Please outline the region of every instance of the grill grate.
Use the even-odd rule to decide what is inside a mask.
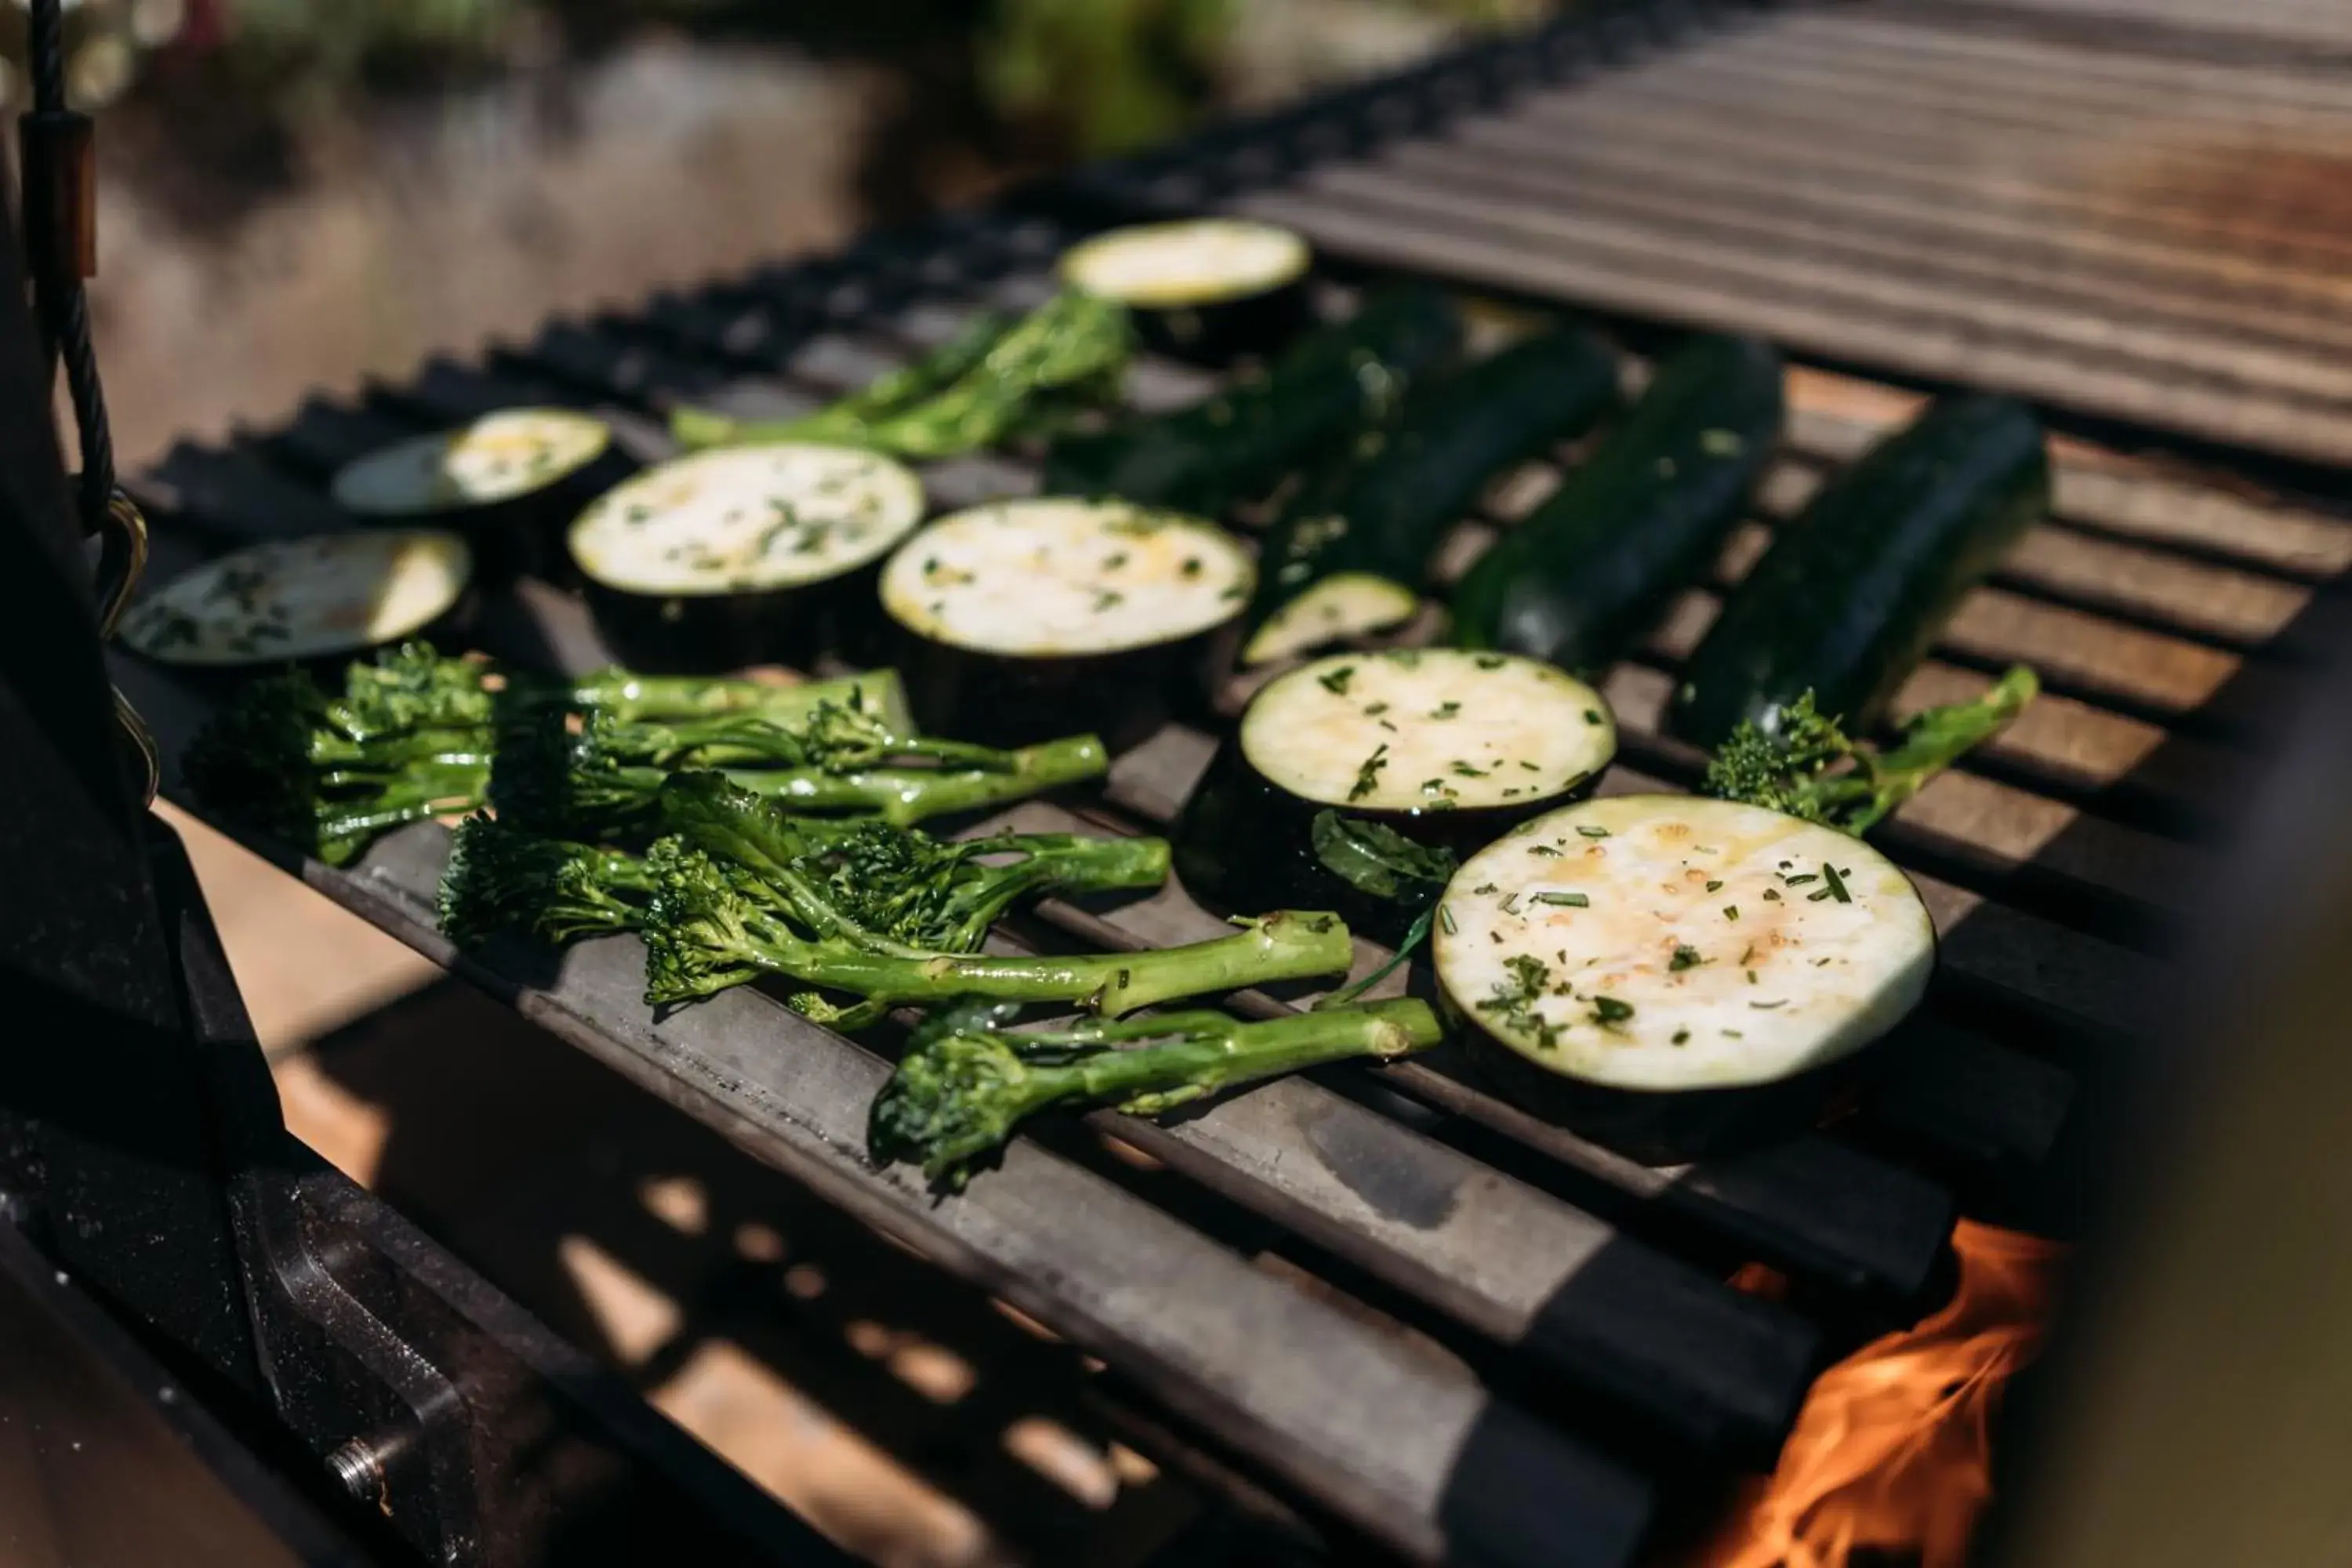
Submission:
[[[590,942],[556,964],[520,943],[453,955],[429,912],[448,835],[429,824],[392,836],[352,868],[295,867],[310,882],[869,1222],[1067,1335],[1211,1442],[1334,1518],[1413,1559],[1622,1564],[1659,1508],[1777,1444],[1812,1371],[1930,1290],[1952,1215],[2037,1202],[2084,1074],[2127,1049],[2158,977],[2148,944],[2204,881],[2207,832],[2241,798],[2298,690],[2300,631],[2352,560],[2352,521],[2179,466],[2159,472],[2069,444],[2061,452],[2057,511],[1961,611],[1904,703],[1953,701],[2016,658],[2040,665],[2053,690],[1994,746],[1905,806],[1885,841],[1922,885],[1944,940],[1940,982],[1873,1096],[1835,1126],[1732,1159],[1655,1171],[1517,1111],[1445,1053],[1260,1086],[1170,1126],[1097,1113],[1087,1131],[1045,1129],[961,1198],[935,1204],[905,1172],[875,1173],[861,1158],[865,1108],[887,1063],[747,989],[655,1021],[644,1008],[635,939]],[[610,319],[561,322],[475,366],[448,362],[219,448],[179,447],[142,484],[159,515],[158,574],[251,537],[352,525],[322,493],[333,468],[387,440],[522,401],[594,406],[648,454],[664,448],[657,414],[688,395],[761,415],[797,411],[903,361],[982,306],[1034,303],[1074,226],[1023,210],[972,216]],[[1640,66],[1465,120],[1501,89],[1608,53],[1612,21],[1562,28],[1520,51],[1490,49],[1103,176],[1090,190],[1163,201],[1201,171],[1296,143],[1383,154],[1242,199],[1365,258],[1640,311],[1632,286],[1682,288],[1673,266],[1620,268],[1562,230],[1536,249],[1495,241],[1505,218],[1439,219],[1441,200],[1513,207],[1492,180],[1560,182],[1526,210],[1590,224],[1665,224],[1572,190],[1680,199],[1663,171],[1726,172],[1652,134],[1645,75],[1769,98],[1828,41],[1865,51],[1920,22],[1779,13]],[[1771,528],[1902,407],[1885,388],[1860,408],[1804,398],[1750,529],[1609,686],[1628,748],[1611,789],[1687,784],[1695,759],[1655,731],[1675,664]],[[1175,725],[1121,759],[1098,796],[1024,805],[988,825],[1150,831],[1172,816],[1214,741]],[[1048,905],[1003,934],[1010,946],[1133,947],[1201,936],[1217,923],[1173,889],[1124,906]],[[480,641],[503,658],[579,669],[606,661],[577,599],[532,581],[489,606]],[[1957,267],[1918,289],[1918,321],[1842,294],[1820,314],[1848,353],[1864,331],[1917,355],[1992,351],[1927,320],[1974,297]],[[119,676],[173,756],[205,711],[206,693],[124,659]],[[942,508],[1034,487],[1028,460],[992,456],[929,466],[925,478]],[[2181,372],[2037,340],[2037,364],[2179,393]],[[1208,384],[1197,371],[1147,360],[1131,382],[1139,405],[1181,403]],[[1953,34],[1923,58],[1959,81],[2014,42]],[[1769,1262],[1799,1282],[1789,1307],[1739,1295],[1722,1281],[1746,1260]],[[1910,243],[1888,215],[1852,207],[1849,268],[1867,244]],[[1741,325],[1770,327],[1761,286],[1714,295]],[[1576,153],[1500,160],[1472,151],[1505,132]],[[1794,223],[1795,206],[1757,197],[1718,221]],[[1111,1138],[1163,1165],[1149,1183],[1099,1150]],[[1465,523],[1456,560],[1507,521],[1507,505]],[[1331,1282],[1312,1295],[1261,1263],[1269,1255]],[[1171,1180],[1210,1199],[1175,1210],[1153,1201]],[[2084,266],[2070,238],[2035,265]],[[1261,1015],[1293,1004],[1252,994],[1234,1005]]]
[[[2352,258],[2352,71],[2303,64],[2184,59],[1990,30],[1971,12],[1792,7],[1733,13],[1679,47],[1574,55],[1575,79],[1530,90],[1359,162],[1307,156],[1307,131],[1181,166],[1138,163],[1106,177],[1123,199],[1181,204],[1214,200],[1293,223],[1338,253],[1664,321],[1760,331],[1817,356],[1904,375],[2007,389],[2074,413],[2330,466],[2352,461],[2352,330],[2343,318]],[[1491,95],[1503,84],[1463,67]]]

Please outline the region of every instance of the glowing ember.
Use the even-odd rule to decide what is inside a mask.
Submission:
[[[1952,1238],[1960,1275],[1953,1301],[1915,1328],[1883,1337],[1829,1370],[1813,1386],[1770,1479],[1755,1483],[1724,1531],[1695,1561],[1695,1568],[1844,1568],[1857,1552],[1914,1554],[1923,1568],[1962,1568],[1972,1527],[1990,1493],[1989,1419],[2007,1380],[2034,1356],[2043,1337],[2055,1265],[2066,1249],[2055,1243],[1963,1220]]]

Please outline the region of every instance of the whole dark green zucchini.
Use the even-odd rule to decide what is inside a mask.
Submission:
[[[1599,674],[1654,621],[1675,592],[1702,572],[1744,510],[1749,488],[1778,439],[1783,413],[1781,361],[1770,345],[1748,338],[1708,336],[1692,342],[1665,360],[1629,416],[1535,512],[1503,538],[1464,578],[1453,603],[1454,641],[1538,657],[1580,674]]]
[[[1874,726],[1962,597],[2049,506],[2050,479],[2042,426],[2028,409],[2010,399],[1971,394],[1940,400],[1908,428],[1881,443],[1828,485],[1780,536],[1731,597],[1686,667],[1667,716],[1673,732],[1709,748],[1721,743],[1743,719],[1769,730],[1779,710],[1810,689],[1819,710],[1858,730]]]
[[[1265,371],[1189,408],[1167,416],[1139,419],[1101,433],[1066,437],[1053,445],[1045,468],[1045,492],[1119,499],[1215,518],[1239,502],[1265,496],[1287,475],[1361,426],[1392,416],[1409,384],[1450,363],[1459,352],[1462,330],[1458,313],[1444,295],[1424,286],[1405,286],[1376,295],[1351,321],[1308,334]]]
[[[1266,535],[1244,663],[1261,663],[1402,622],[1413,614],[1427,564],[1446,529],[1462,518],[1495,475],[1591,427],[1616,405],[1618,364],[1608,347],[1583,329],[1562,326],[1531,337],[1444,380],[1421,382],[1408,395],[1393,428],[1365,432],[1349,455],[1311,483]]]

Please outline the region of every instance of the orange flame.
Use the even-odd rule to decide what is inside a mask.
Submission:
[[[1880,1338],[1832,1368],[1813,1386],[1770,1479],[1755,1482],[1726,1528],[1696,1560],[1694,1568],[1843,1568],[1859,1551],[1914,1552],[1923,1568],[1962,1568],[1975,1519],[1990,1495],[1989,1420],[2007,1379],[2033,1358],[2043,1338],[2055,1265],[2066,1249],[2056,1243],[1962,1220],[1951,1238],[1959,1267],[1958,1289],[1950,1304],[1913,1328]]]

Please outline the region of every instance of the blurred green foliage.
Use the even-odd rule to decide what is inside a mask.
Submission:
[[[1123,151],[1170,136],[1194,121],[1213,94],[1236,0],[1009,0],[996,5],[979,38],[976,63],[983,93],[997,111],[1015,120],[1046,122],[1080,153],[1097,154]]]

